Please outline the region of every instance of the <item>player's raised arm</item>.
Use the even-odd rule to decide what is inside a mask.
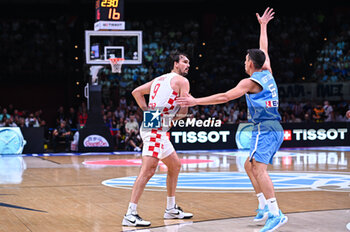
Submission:
[[[139,107],[144,111],[148,109],[148,107],[144,95],[146,95],[150,93],[151,86],[153,82],[153,80],[151,81],[146,83],[136,88],[132,91],[132,94],[136,101]]]
[[[257,12],[256,15],[257,19],[260,24],[260,37],[259,42],[260,48],[263,52],[264,51],[266,58],[265,62],[262,68],[264,70],[269,70],[272,74],[272,71],[269,57],[268,52],[268,42],[267,29],[267,25],[274,17],[275,11],[274,13],[273,8],[269,8],[269,6],[265,11],[263,15],[260,18],[260,16]]]

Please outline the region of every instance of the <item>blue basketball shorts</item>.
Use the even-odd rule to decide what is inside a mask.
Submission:
[[[280,147],[283,141],[284,135],[283,129],[279,121],[273,120],[268,120],[254,125],[253,131],[252,132],[252,136],[250,144],[250,162],[254,158],[256,161],[267,164],[272,164],[273,157],[276,153]]]

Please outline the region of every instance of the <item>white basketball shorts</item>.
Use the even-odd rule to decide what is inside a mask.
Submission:
[[[175,150],[167,135],[167,132],[165,131],[154,129],[150,129],[148,130],[144,129],[140,132],[143,143],[142,156],[152,156],[161,160],[165,158],[171,154]]]

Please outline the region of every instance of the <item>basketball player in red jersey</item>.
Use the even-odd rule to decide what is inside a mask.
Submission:
[[[152,129],[141,126],[141,136],[143,140],[142,160],[142,164],[140,172],[133,186],[131,197],[127,212],[122,221],[122,226],[150,226],[151,223],[142,219],[137,212],[137,205],[146,185],[155,172],[157,168],[160,159],[168,168],[167,177],[167,206],[164,215],[164,219],[186,219],[191,218],[193,214],[184,212],[175,202],[175,193],[178,177],[181,167],[181,163],[174,148],[166,134],[170,128],[162,125],[160,128]],[[133,90],[132,94],[138,105],[143,111],[154,110],[161,116],[162,120],[165,118],[171,121],[178,120],[187,114],[188,107],[181,108],[176,103],[175,99],[179,96],[186,96],[189,92],[189,82],[185,77],[188,73],[190,65],[189,60],[185,54],[175,51],[169,57],[169,63],[171,68],[171,72],[158,77],[149,82],[142,85]],[[147,106],[145,96],[149,94],[149,102]]]

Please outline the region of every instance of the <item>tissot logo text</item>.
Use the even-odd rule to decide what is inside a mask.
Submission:
[[[317,129],[319,130],[313,129],[294,129],[293,132],[297,141],[300,140],[324,140],[328,139],[329,140],[333,140],[337,139],[344,140],[345,138],[346,133],[348,132],[347,128],[340,128],[336,129],[332,128],[327,130],[325,129]]]
[[[202,143],[211,142],[209,143],[223,142],[227,142],[227,138],[230,134],[230,131],[209,131],[211,132],[203,131],[197,131],[199,132],[191,131],[185,132],[177,131],[173,131],[175,132],[171,132],[171,136],[175,137],[174,138],[174,142],[177,143],[195,143],[197,142]]]

